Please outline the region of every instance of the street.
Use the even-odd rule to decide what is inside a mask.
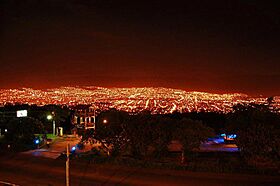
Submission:
[[[49,148],[48,148],[45,146],[41,148],[27,151],[26,152],[22,152],[22,154],[28,154],[39,157],[43,157],[55,159],[59,157],[61,154],[62,153],[66,151],[66,147],[68,143],[69,144],[71,148],[72,147],[78,144],[80,140],[77,138],[73,136],[69,137],[59,137],[55,142],[51,144]]]
[[[254,175],[232,174],[204,173],[199,173],[186,171],[164,170],[147,169],[141,168],[124,167],[106,164],[95,164],[93,161],[81,162],[71,160],[70,163],[70,182],[72,186],[103,185],[176,185],[276,185],[280,184],[280,178],[276,177]],[[20,153],[17,155],[0,158],[0,182],[9,182],[17,185],[30,186],[38,185],[39,186],[56,186],[65,185],[65,161],[59,157],[61,153],[65,152],[66,144],[70,143],[70,146],[75,146],[80,140],[72,135],[67,137],[60,137],[48,148],[44,148],[32,150]],[[202,151],[207,151],[216,150],[223,146],[204,144],[206,145],[202,145]],[[172,151],[180,150],[180,145],[173,143],[170,147]],[[228,148],[225,150],[236,147],[233,145],[224,145],[223,148]],[[89,150],[93,146],[89,144],[85,146],[85,151]]]
[[[106,164],[100,165],[93,162],[85,162],[81,163],[71,161],[70,166],[70,184],[74,186],[100,185],[172,185],[280,185],[280,177],[275,177],[255,175],[233,174],[201,173],[171,170],[161,170],[138,168],[114,166]],[[19,155],[12,157],[1,157],[0,162],[0,181],[8,182],[24,186],[45,186],[56,186],[65,185],[65,161],[61,159],[54,159],[30,156],[31,155]]]
[[[51,158],[54,159],[58,158],[61,154],[65,152],[67,143],[68,145],[69,143],[71,148],[72,147],[78,144],[80,140],[79,138],[72,136],[70,137],[62,137],[58,138],[55,142],[51,144],[49,148],[45,146],[42,148],[31,150],[24,152],[21,153],[24,154],[28,154],[39,157]],[[199,152],[200,151],[216,151],[231,152],[235,152],[239,150],[235,144],[213,144],[203,143],[205,144],[201,144]],[[169,149],[172,153],[172,151],[178,152],[181,151],[181,146],[182,145],[175,141],[169,145]],[[97,146],[99,145],[97,144],[85,144],[84,149],[82,150],[76,149],[77,153],[91,150],[92,147]]]

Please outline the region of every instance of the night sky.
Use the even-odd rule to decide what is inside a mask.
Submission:
[[[219,93],[230,92],[241,92],[253,95],[280,95],[280,7],[272,1],[239,0],[203,1],[199,0],[193,1],[140,1],[132,0],[128,1],[106,0],[0,0],[0,88],[18,88],[22,87],[43,88],[49,88],[61,86],[76,86],[91,85],[109,87],[131,87],[158,86]]]

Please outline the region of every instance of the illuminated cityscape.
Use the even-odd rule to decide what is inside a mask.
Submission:
[[[0,0],[0,185],[27,186],[84,186],[101,185],[135,186],[152,185],[156,186],[237,185],[262,186],[260,185],[280,185],[280,54],[279,50],[280,36],[280,15],[278,1],[174,1],[154,0],[148,1],[132,0]]]
[[[267,102],[267,97],[252,97],[245,94],[238,93],[224,94],[217,94],[202,92],[197,92],[193,91],[189,92],[180,89],[162,88],[153,88],[149,87],[141,88],[107,88],[91,86],[85,87],[64,87],[52,89],[41,90],[37,90],[29,88],[15,89],[2,89],[0,92],[0,102],[2,105],[9,104],[35,104],[40,106],[49,104],[66,105],[70,107],[74,107],[77,105],[91,105],[98,110],[106,110],[112,108],[125,111],[132,113],[136,113],[144,110],[148,110],[155,114],[164,114],[171,113],[175,111],[180,112],[188,112],[195,111],[199,112],[203,111],[208,112],[222,112],[226,113],[232,110],[232,108],[235,104],[242,103],[251,103],[262,104]],[[280,108],[280,96],[274,96],[273,106],[276,108]]]

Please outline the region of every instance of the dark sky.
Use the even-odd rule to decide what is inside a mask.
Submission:
[[[0,88],[18,88],[22,87],[47,88],[70,85],[92,85],[109,87],[158,86],[213,92],[242,92],[254,95],[260,94],[267,95],[280,95],[280,54],[279,50],[280,42],[280,7],[270,1],[241,0],[201,1],[166,1],[160,0],[156,1],[90,0],[0,0],[0,61],[1,65],[0,82]]]

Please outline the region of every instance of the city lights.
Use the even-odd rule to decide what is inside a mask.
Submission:
[[[53,89],[41,90],[37,90],[29,88],[15,89],[2,89],[0,92],[0,104],[5,104],[9,103],[14,104],[18,103],[27,104],[35,104],[41,106],[49,104],[65,105],[71,108],[77,105],[94,105],[97,110],[106,110],[113,108],[133,113],[137,113],[147,109],[154,114],[167,114],[175,111],[180,112],[202,111],[207,112],[221,112],[226,113],[231,111],[233,106],[239,103],[249,104],[250,103],[263,104],[267,102],[267,98],[262,96],[258,97],[251,97],[245,94],[238,93],[224,94],[217,94],[193,91],[189,92],[180,89],[162,88],[161,87],[155,88],[150,87],[138,88],[106,88],[90,86],[86,87],[64,87]],[[274,99],[273,107],[280,108],[280,96],[275,96]],[[48,115],[47,119],[52,120],[53,115]]]

